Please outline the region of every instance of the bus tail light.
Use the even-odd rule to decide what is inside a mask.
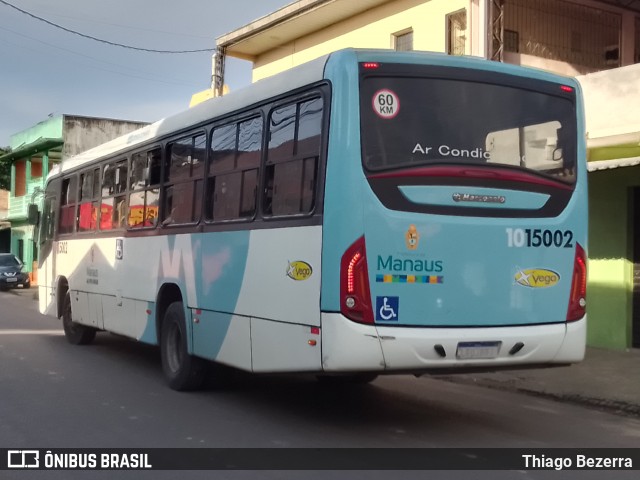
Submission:
[[[356,322],[374,324],[371,302],[367,264],[365,242],[364,237],[361,237],[349,247],[343,255],[341,260],[340,291],[341,313],[346,317]]]
[[[586,300],[587,278],[587,259],[585,251],[580,244],[576,244],[576,249],[574,263],[573,274],[567,316],[566,320],[569,322],[581,319],[586,314]]]

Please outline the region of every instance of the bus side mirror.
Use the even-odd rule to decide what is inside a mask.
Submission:
[[[39,217],[40,215],[37,204],[29,204],[28,207],[28,223],[31,225],[38,225],[39,223]]]

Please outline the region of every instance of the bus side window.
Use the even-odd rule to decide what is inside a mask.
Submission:
[[[161,180],[160,172],[161,170],[161,148],[156,148],[152,150],[132,155],[129,184],[129,198],[127,218],[127,228],[136,228],[155,227],[159,209],[159,187]]]
[[[104,166],[103,172],[102,193],[102,201],[100,211],[100,230],[107,230],[124,228],[126,220],[126,209],[127,171],[127,161],[123,160],[116,163],[110,163]]]
[[[315,206],[318,161],[321,149],[323,102],[322,97],[275,109],[270,116],[269,148],[265,176],[265,189],[263,193],[263,210],[265,214],[274,216],[287,215],[308,214],[312,212]]]
[[[163,220],[162,225],[197,223],[200,219],[202,196],[202,179],[204,175],[204,169],[206,154],[206,134],[194,134],[170,143],[167,148],[167,155],[168,159],[165,172]]]
[[[207,184],[206,218],[215,221],[250,219],[255,215],[259,170],[262,153],[262,140],[263,122],[262,117],[255,117],[241,122],[214,128],[211,143],[211,153]]]
[[[61,202],[60,215],[58,231],[61,234],[68,234],[73,233],[75,222],[75,215],[77,196],[77,186],[78,180],[76,175],[73,175],[63,180]]]
[[[39,243],[42,245],[52,240],[54,235],[56,206],[55,201],[55,197],[46,197],[44,202],[41,222]]]
[[[80,199],[77,223],[76,227],[78,232],[87,231],[94,231],[97,225],[98,211],[99,185],[99,169],[94,169],[81,173],[80,178]]]

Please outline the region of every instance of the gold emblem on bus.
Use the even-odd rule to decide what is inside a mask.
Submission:
[[[416,226],[414,224],[410,224],[408,231],[405,233],[405,237],[406,247],[410,250],[416,250],[418,247],[420,235],[417,230]]]

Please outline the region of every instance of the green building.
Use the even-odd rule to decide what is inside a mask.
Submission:
[[[53,165],[67,158],[147,125],[147,123],[69,115],[61,115],[43,121],[10,137],[10,153],[0,156],[0,162],[11,162],[11,184],[8,209],[6,218],[0,218],[0,222],[6,226],[10,223],[10,229],[6,228],[0,231],[0,247],[17,255],[25,265],[25,270],[32,274],[32,281],[36,280],[34,273],[38,270],[34,265],[38,257],[37,245],[34,238],[34,227],[27,222],[28,205],[32,203],[41,204],[45,179]]]

